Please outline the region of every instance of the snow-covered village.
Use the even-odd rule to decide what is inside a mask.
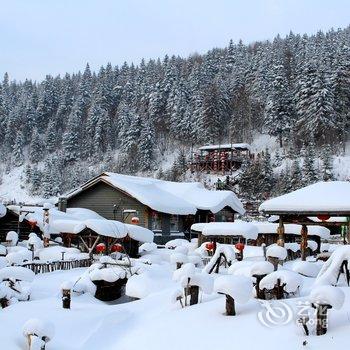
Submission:
[[[0,350],[211,350],[215,349],[264,350],[311,350],[348,349],[350,339],[350,3],[342,0],[236,0],[147,0],[0,1],[0,26],[1,39],[0,71]]]

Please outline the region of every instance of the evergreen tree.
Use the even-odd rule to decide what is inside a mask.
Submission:
[[[330,146],[328,144],[324,149],[322,153],[322,177],[323,181],[330,181],[334,180],[333,171],[332,159]]]

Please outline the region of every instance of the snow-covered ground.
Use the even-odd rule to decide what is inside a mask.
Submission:
[[[26,340],[22,334],[22,326],[30,317],[51,321],[55,328],[55,336],[47,345],[47,350],[75,350],[114,349],[137,350],[142,349],[165,350],[173,350],[197,348],[202,349],[226,349],[236,346],[243,350],[260,349],[283,349],[287,350],[304,349],[345,349],[350,340],[349,330],[350,322],[350,289],[342,280],[337,288],[345,292],[345,302],[341,308],[328,310],[329,327],[327,335],[316,337],[315,332],[315,325],[310,323],[311,336],[305,336],[302,328],[296,320],[314,287],[315,279],[299,275],[302,282],[302,288],[296,297],[279,301],[273,301],[263,306],[262,302],[252,297],[244,304],[236,303],[237,316],[224,316],[225,304],[225,297],[215,293],[201,295],[199,304],[183,308],[172,300],[174,293],[181,285],[173,280],[174,265],[169,262],[173,250],[164,249],[149,252],[142,258],[159,262],[147,267],[147,275],[140,282],[140,288],[147,286],[147,296],[140,300],[121,304],[101,302],[89,294],[73,295],[71,309],[63,309],[60,294],[60,285],[67,280],[75,281],[85,272],[86,268],[79,268],[68,271],[58,271],[37,275],[32,285],[32,300],[11,305],[0,312],[0,331],[1,349],[11,350],[25,349]],[[261,247],[246,247],[242,267],[231,269],[231,273],[239,275],[247,275],[252,264],[263,260]],[[290,261],[279,267],[292,275],[293,266],[296,262]],[[215,279],[230,272],[222,267],[219,274],[214,274]],[[201,274],[201,269],[197,269],[197,273]]]

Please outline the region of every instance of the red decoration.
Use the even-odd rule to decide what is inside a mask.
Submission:
[[[210,242],[209,242],[205,244],[205,248],[209,251],[212,251],[214,248],[214,243]]]
[[[113,246],[112,244],[111,251],[114,252],[122,252],[123,250],[123,246],[120,244],[114,244]]]
[[[236,249],[242,252],[244,250],[245,246],[244,244],[239,242],[240,243],[236,243],[235,246]]]
[[[317,218],[322,221],[327,221],[330,217],[330,215],[324,214],[320,215],[318,215]]]
[[[140,221],[138,217],[132,217],[131,219],[131,223],[136,225],[139,224],[139,220]]]
[[[105,252],[106,248],[105,244],[103,243],[101,243],[96,246],[96,251],[97,253],[101,253]]]
[[[29,219],[28,222],[32,230],[36,227],[37,223],[38,222],[34,219]]]

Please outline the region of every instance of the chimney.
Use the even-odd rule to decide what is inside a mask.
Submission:
[[[64,212],[66,212],[67,208],[67,198],[63,197],[59,197],[58,202],[58,210]]]

